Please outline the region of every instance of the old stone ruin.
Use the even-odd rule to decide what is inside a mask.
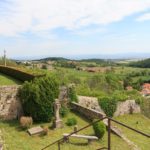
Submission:
[[[18,91],[20,86],[12,85],[14,86],[0,86],[0,119],[5,120],[12,120],[17,118],[21,118],[20,117],[22,114],[23,113],[22,108],[20,101],[18,97]]]

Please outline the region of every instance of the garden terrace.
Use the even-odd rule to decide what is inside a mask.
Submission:
[[[0,64],[0,72],[7,75],[12,77],[23,82],[26,81],[30,81],[34,79],[35,77],[39,77],[44,76],[44,74],[36,75],[29,73],[28,73],[17,68],[11,67],[1,66]]]

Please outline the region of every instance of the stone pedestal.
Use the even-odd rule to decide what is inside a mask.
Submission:
[[[54,127],[57,128],[62,128],[63,127],[63,123],[61,119],[60,118],[59,111],[61,107],[61,105],[59,101],[60,100],[55,100],[54,107],[55,114]]]
[[[57,128],[63,128],[63,121],[61,120],[55,120],[54,123],[54,127]]]

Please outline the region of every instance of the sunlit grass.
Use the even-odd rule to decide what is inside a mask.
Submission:
[[[20,84],[22,83],[18,81],[11,77],[0,73],[0,86],[3,85],[13,85]]]
[[[17,121],[4,122],[0,122],[0,129],[2,130],[4,141],[5,139],[5,150],[39,150],[44,147],[58,139],[61,138],[63,133],[69,133],[73,131],[73,127],[69,127],[65,125],[66,120],[70,117],[75,117],[78,121],[78,128],[84,127],[84,126],[88,124],[88,122],[84,119],[73,113],[70,113],[67,118],[64,119],[63,120],[64,124],[64,128],[60,129],[56,129],[54,130],[50,129],[48,135],[46,136],[32,136],[34,137],[29,136],[27,132],[20,129],[19,125]],[[65,143],[62,145],[61,146],[61,150],[92,150],[100,148],[105,146],[106,148],[107,144],[107,131],[103,139],[99,141],[94,141],[90,144],[88,146],[87,141],[88,140],[76,139],[71,138],[70,143]],[[112,150],[126,150],[131,149],[124,141],[115,135],[112,134]],[[94,135],[92,127],[90,127],[78,134]],[[57,150],[58,146],[57,145],[51,146],[53,147],[48,148],[48,150]],[[50,124],[52,123],[45,123],[41,125],[48,126],[52,125]],[[34,126],[36,126],[35,123]]]

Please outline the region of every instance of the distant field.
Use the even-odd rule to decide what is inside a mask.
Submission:
[[[116,63],[123,64],[127,64],[133,62],[140,61],[142,59],[129,59],[125,60],[121,60]]]
[[[119,74],[124,75],[134,72],[142,71],[147,70],[147,71],[150,70],[149,68],[138,68],[132,67],[128,67],[122,66],[124,67],[115,67],[114,71],[115,69],[115,73]]]
[[[17,85],[22,83],[10,77],[0,73],[0,86],[3,85],[16,85],[17,83]]]

